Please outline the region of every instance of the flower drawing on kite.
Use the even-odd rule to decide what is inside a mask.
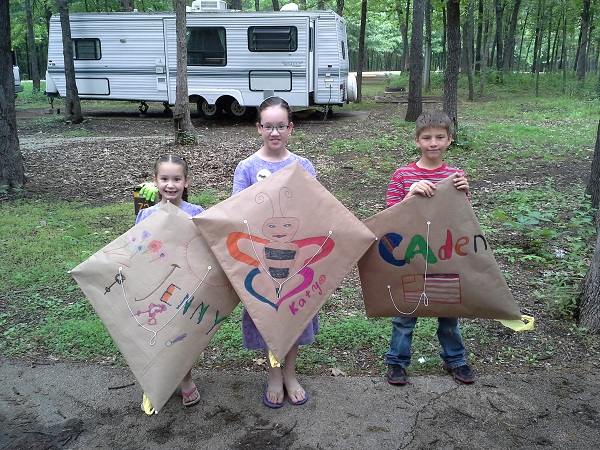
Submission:
[[[263,222],[262,229],[263,238],[252,234],[250,222],[247,218],[243,221],[248,232],[235,232],[228,234],[227,247],[231,256],[238,261],[254,267],[246,276],[244,284],[247,291],[260,301],[270,305],[277,310],[282,302],[307,289],[314,282],[314,271],[310,266],[329,255],[335,244],[331,236],[332,230],[325,236],[300,239],[294,239],[300,228],[300,220],[296,217],[283,214],[282,201],[292,198],[292,191],[286,187],[282,187],[279,192],[279,211],[276,211],[274,202],[269,195],[263,192],[256,195],[255,199],[256,205],[271,204],[271,216]]]

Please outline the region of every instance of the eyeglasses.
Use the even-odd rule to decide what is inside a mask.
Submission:
[[[276,129],[279,133],[282,133],[289,129],[289,124],[287,125],[279,125],[275,126],[268,124],[266,125],[260,124],[261,127],[265,132],[270,133],[274,130]]]

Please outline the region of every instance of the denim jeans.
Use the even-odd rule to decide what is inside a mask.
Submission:
[[[438,325],[437,336],[441,346],[440,356],[449,368],[455,368],[466,364],[466,351],[463,343],[457,318],[438,318]],[[398,365],[406,369],[411,361],[411,347],[413,332],[417,319],[413,317],[394,317],[392,320],[392,332],[390,348],[386,355],[386,363]]]

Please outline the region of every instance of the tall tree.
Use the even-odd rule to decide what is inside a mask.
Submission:
[[[600,208],[600,122],[599,120],[597,132],[597,137],[592,161],[591,172],[590,178],[586,187],[586,193],[591,196],[591,200],[593,208]]]
[[[534,51],[533,60],[533,71],[535,75],[535,90],[536,98],[539,94],[539,76],[541,69],[541,48],[543,29],[543,14],[544,0],[538,0],[538,9],[535,33]]]
[[[402,42],[403,49],[401,59],[399,65],[399,70],[403,71],[403,72],[407,70],[407,65],[409,54],[408,27],[409,16],[408,12],[410,8],[410,0],[406,0],[406,8],[403,8],[401,4],[403,0],[396,0],[396,12],[398,20]]]
[[[483,38],[484,42],[482,46],[481,63],[481,67],[479,81],[478,94],[483,96],[487,74],[487,70],[491,62],[491,58],[489,54],[493,41],[493,34],[490,29],[491,27],[491,20],[490,18],[486,8],[482,12],[482,19],[484,22]]]
[[[231,3],[231,9],[240,11],[243,9],[242,0],[232,0]]]
[[[495,39],[497,53],[496,51],[496,67],[498,70],[502,70],[503,62],[503,35],[502,37],[503,27],[504,5],[503,0],[494,0],[495,11],[496,15],[496,41]]]
[[[583,6],[581,14],[581,22],[580,39],[578,51],[577,65],[576,66],[577,78],[581,81],[585,80],[585,75],[587,60],[588,39],[588,35],[590,20],[590,6],[591,0],[583,0]]]
[[[23,161],[18,139],[16,119],[14,80],[13,74],[11,53],[10,10],[8,1],[0,1],[0,35],[5,37],[0,40],[0,189],[12,192],[22,189],[26,181],[24,172]]]
[[[412,30],[411,38],[410,59],[409,86],[407,112],[405,118],[406,122],[415,122],[422,112],[422,97],[423,57],[422,51],[423,43],[423,28],[425,0],[414,0],[413,5]]]
[[[580,326],[586,328],[593,333],[600,333],[600,210],[596,211],[596,225],[597,239],[593,256],[583,285],[581,294],[578,299],[578,322]],[[597,135],[591,169],[591,175],[585,192],[592,196],[592,205],[597,209],[600,205],[600,121],[598,122]]]
[[[362,99],[362,74],[364,66],[365,58],[365,36],[366,32],[367,10],[367,0],[361,0],[361,15],[360,30],[359,43],[358,56],[357,79],[357,97],[356,102],[360,103]]]
[[[273,10],[275,11],[279,11],[280,9],[279,1],[277,0],[272,0]]]
[[[481,63],[483,55],[483,49],[482,45],[483,37],[484,9],[483,0],[478,0],[478,11],[477,32],[476,37],[475,60],[474,62],[475,66],[475,70],[478,74],[481,69]]]
[[[516,42],[515,38],[521,0],[515,0],[512,11],[506,40],[506,44],[504,47],[503,70],[504,72],[508,72],[513,66],[514,54]]]
[[[336,11],[338,15],[343,16],[343,13],[345,2],[344,0],[337,0],[336,3]]]
[[[60,16],[60,20],[62,31],[63,51],[65,68],[66,88],[65,119],[77,124],[83,122],[83,118],[80,101],[77,88],[75,74],[73,46],[71,36],[68,5],[67,0],[57,0],[57,4]]]
[[[424,17],[425,30],[424,47],[424,57],[423,80],[423,88],[426,92],[431,88],[431,66],[432,48],[431,11],[431,4],[430,0],[425,0]]]
[[[133,12],[134,8],[134,0],[121,0],[121,10],[124,12]]]
[[[465,51],[468,82],[468,99],[473,102],[474,99],[474,85],[473,76],[474,66],[473,62],[474,54],[474,7],[475,9],[474,0],[470,0],[467,5],[467,15],[464,33],[465,37],[464,41],[465,43]]]
[[[454,123],[454,130],[456,134],[458,129],[457,108],[458,86],[458,81],[460,62],[460,0],[447,0],[448,46],[446,68],[444,75],[444,104],[443,108],[446,113]]]
[[[187,36],[186,13],[186,7],[185,0],[175,0],[176,27],[177,45],[177,71],[176,94],[176,101],[173,113],[175,134],[175,142],[181,145],[195,143],[194,127],[191,121],[189,106],[187,75]]]
[[[31,0],[25,0],[26,17],[27,27],[27,45],[29,57],[30,77],[33,83],[33,91],[38,92],[40,91],[40,77],[38,65],[38,58],[33,25],[33,17],[31,5]]]

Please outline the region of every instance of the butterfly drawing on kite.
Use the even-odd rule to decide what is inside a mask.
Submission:
[[[263,237],[253,236],[249,220],[243,220],[248,232],[231,232],[227,239],[228,252],[234,259],[251,267],[244,280],[244,287],[253,297],[277,310],[282,303],[299,293],[303,292],[314,283],[315,275],[312,265],[328,256],[336,245],[331,237],[332,231],[328,231],[328,235],[299,239],[294,239],[300,228],[300,220],[296,217],[283,215],[281,204],[282,197],[293,198],[290,188],[282,187],[279,193],[280,214],[276,216],[273,201],[267,194],[262,192],[256,195],[255,200],[257,204],[262,204],[269,200],[272,210],[271,217],[264,221],[262,228]]]

